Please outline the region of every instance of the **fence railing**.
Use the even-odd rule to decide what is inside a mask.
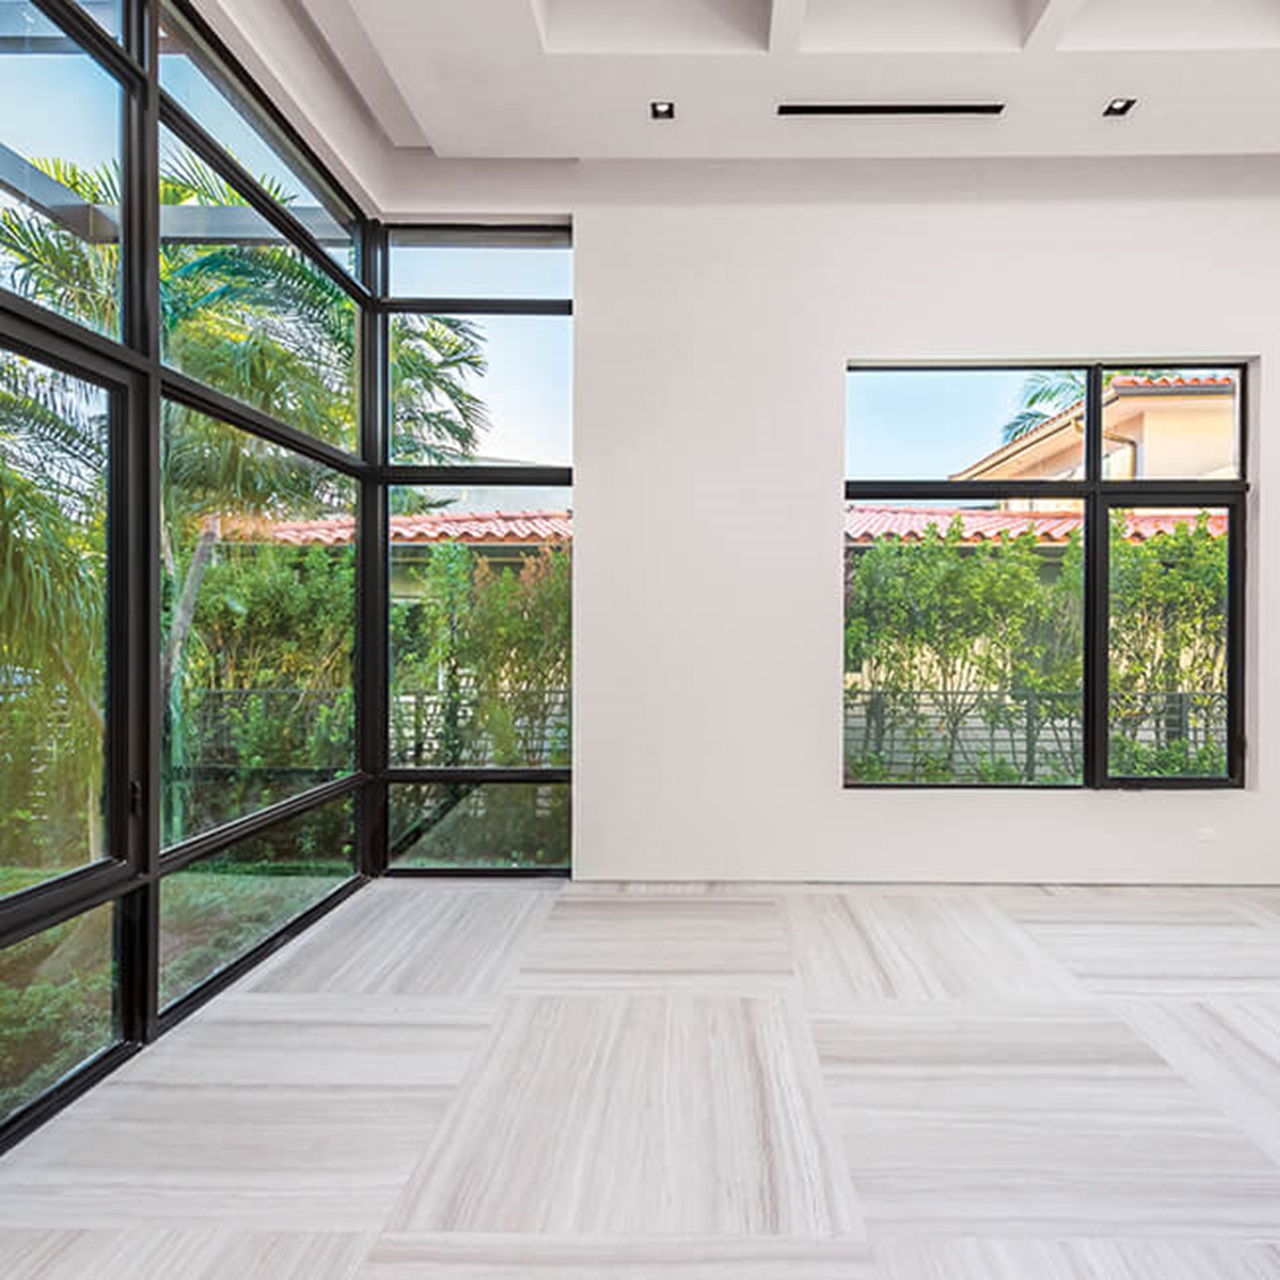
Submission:
[[[1061,783],[1080,778],[1083,760],[1083,703],[1082,694],[1020,690],[850,690],[845,693],[844,736],[846,769],[854,780],[976,781]],[[1113,693],[1110,706],[1110,738],[1152,752],[1178,745],[1187,759],[1218,751],[1226,742],[1227,698],[1222,692],[1171,691],[1162,693]]]
[[[270,689],[202,691],[191,696],[181,712],[181,764],[191,774],[212,776],[219,770],[242,768],[251,761],[257,770],[286,770],[349,767],[354,736],[354,699],[350,690],[318,691]],[[568,762],[570,736],[570,693],[562,689],[481,690],[468,687],[451,695],[437,691],[395,691],[389,704],[390,758],[398,766],[512,764],[533,766]]]

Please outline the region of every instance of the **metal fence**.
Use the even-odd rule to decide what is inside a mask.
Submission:
[[[214,776],[218,770],[239,770],[252,763],[257,770],[350,767],[354,730],[354,701],[351,691],[271,690],[204,690],[192,696],[181,712],[182,760],[184,769],[193,776]],[[532,766],[567,763],[570,738],[570,693],[564,689],[464,690],[452,695],[434,691],[396,691],[390,702],[390,756],[394,765],[405,766],[512,764]]]
[[[851,780],[1069,783],[1081,777],[1083,758],[1083,701],[1081,693],[985,690],[940,691],[934,690],[854,691],[845,693],[844,738],[846,768]],[[1227,731],[1226,693],[1176,691],[1156,694],[1113,693],[1110,712],[1113,757],[1118,743],[1129,747],[1136,758],[1153,760],[1160,751],[1171,751],[1169,770],[1210,770],[1219,753],[1225,751]]]
[[[532,689],[496,690],[465,689],[454,696],[435,691],[395,691],[390,701],[390,757],[393,765],[413,767],[446,765],[475,766],[497,763],[525,766],[567,764],[570,747],[570,692],[564,689]]]

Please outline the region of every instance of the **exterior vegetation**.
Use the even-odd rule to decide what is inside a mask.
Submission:
[[[392,758],[400,765],[568,766],[570,750],[571,557],[565,545],[500,551],[457,544],[434,546],[405,574],[411,594],[392,603]],[[569,794],[567,785],[446,786],[397,787],[393,807],[393,855],[401,864],[486,867],[567,865],[569,850]]]
[[[918,542],[887,535],[847,552],[845,652],[846,692],[846,775],[849,782],[1078,784],[1082,776],[1083,662],[1082,549],[1078,533],[1064,546],[1043,546],[1033,530],[966,545],[959,514],[945,529],[932,524]],[[1138,541],[1128,537],[1126,513],[1116,512],[1111,535],[1110,754],[1112,774],[1130,776],[1219,776],[1225,772],[1227,539],[1211,530],[1207,514],[1191,512],[1172,530]]]
[[[165,710],[163,840],[172,844],[353,768],[354,547],[280,545],[269,536],[276,521],[350,517],[354,486],[319,464],[172,402],[165,407],[161,467],[161,689]],[[106,657],[107,492],[110,422],[106,393],[32,361],[0,353],[0,894],[14,892],[106,855],[102,815]],[[164,359],[187,375],[335,446],[355,447],[358,313],[343,289],[291,247],[254,240],[220,243],[162,242],[160,268]],[[538,755],[558,763],[568,752],[563,700],[553,709],[550,691],[567,689],[568,555],[536,551],[499,567],[458,548],[443,548],[422,574],[422,599],[397,620],[403,678],[444,690],[445,755],[482,751],[494,763]],[[352,872],[350,806],[331,805],[167,878],[162,889],[162,1001],[176,998],[328,892]],[[0,953],[0,1119],[114,1039],[112,910],[104,907]],[[487,426],[485,408],[466,383],[484,370],[483,335],[466,321],[424,315],[397,324],[391,369],[397,454],[418,462],[457,461],[473,454]],[[21,205],[0,209],[0,259],[5,285],[98,331],[119,331],[120,249],[115,243],[91,243]],[[215,210],[245,206],[241,196],[183,148],[165,146],[162,206]],[[118,208],[120,175],[47,160],[37,166],[86,202]],[[473,835],[454,796],[426,814],[436,822],[455,809],[453,860],[478,857],[482,840],[499,838],[499,859],[524,845],[509,823]],[[496,793],[486,811],[491,818],[506,798]],[[462,695],[476,685],[505,694]]]

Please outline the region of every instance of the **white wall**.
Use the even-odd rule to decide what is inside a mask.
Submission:
[[[1098,171],[1103,195],[1090,197],[1076,170],[1001,170],[988,195],[968,170],[865,188],[836,183],[812,193],[777,185],[699,200],[688,189],[666,204],[661,186],[627,203],[614,192],[576,206],[576,875],[586,878],[1280,881],[1280,687],[1268,649],[1280,634],[1275,548],[1280,541],[1280,450],[1269,447],[1269,425],[1280,421],[1280,190],[1270,183],[1224,185],[1222,169],[1180,170],[1173,184],[1114,166]],[[1249,787],[1245,792],[847,791],[841,788],[842,504],[845,361],[1142,358],[1171,362],[1198,357],[1256,358],[1250,535]]]

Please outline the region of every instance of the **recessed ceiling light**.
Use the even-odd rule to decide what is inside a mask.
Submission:
[[[676,104],[672,101],[651,101],[650,110],[651,119],[658,121],[673,121],[676,116]]]
[[[1128,115],[1137,104],[1137,99],[1130,97],[1119,97],[1111,100],[1103,111],[1104,117],[1111,118],[1122,118]]]

